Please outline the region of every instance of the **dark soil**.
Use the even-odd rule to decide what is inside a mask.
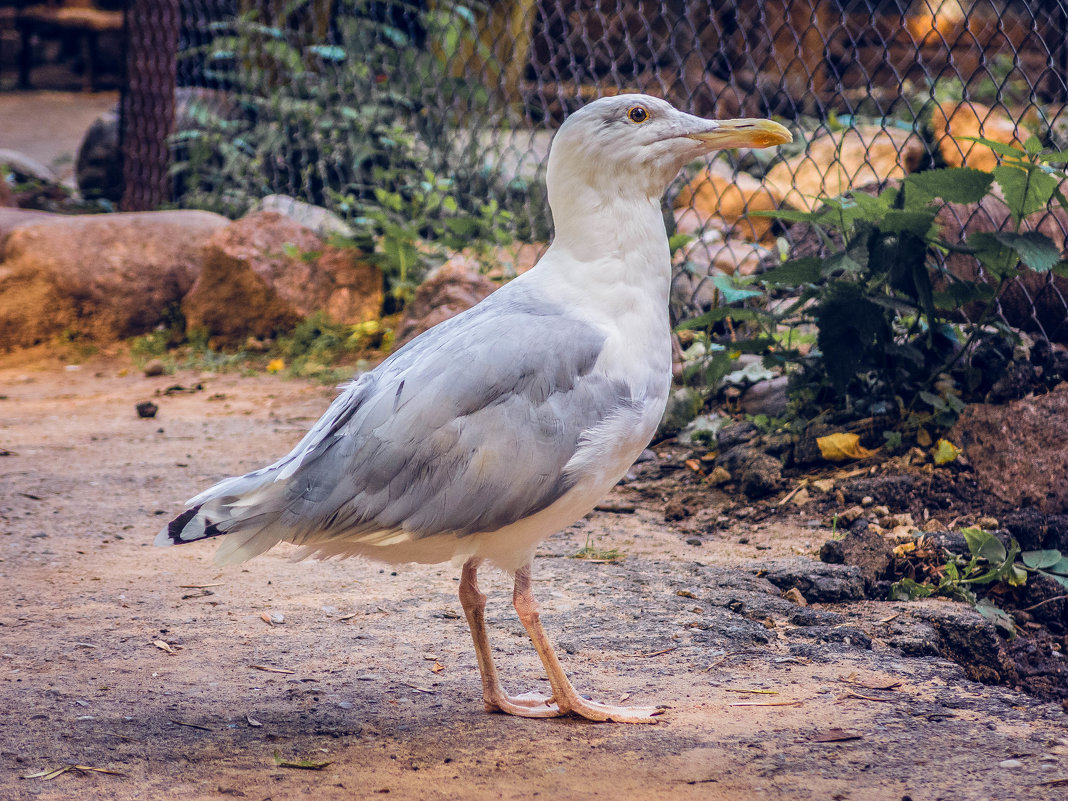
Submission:
[[[1013,508],[981,488],[971,468],[961,460],[936,468],[927,462],[908,467],[907,459],[876,457],[857,466],[780,470],[780,490],[770,495],[751,478],[710,488],[706,479],[714,463],[742,469],[757,461],[753,454],[769,458],[752,444],[736,444],[734,433],[728,431],[728,458],[711,458],[716,451],[664,442],[653,448],[656,456],[636,465],[621,492],[638,503],[663,504],[665,521],[686,541],[696,546],[715,538],[736,538],[740,544],[749,544],[753,526],[793,525],[809,530],[817,553],[823,545],[822,559],[854,567],[855,575],[828,579],[820,565],[808,561],[780,576],[773,570],[767,577],[783,590],[796,586],[806,599],[834,603],[853,600],[887,601],[891,583],[907,576],[921,582],[926,576],[913,559],[895,558],[884,535],[862,536],[875,507],[886,506],[893,515],[909,514],[919,527],[936,531],[938,544],[924,567],[939,568],[945,561],[945,550],[967,554],[963,537],[955,533],[965,526],[995,527],[1006,541],[1014,537],[1024,550],[1056,548],[1068,554],[1068,515],[1047,514],[1033,507]],[[1033,576],[1023,588],[997,588],[989,595],[994,603],[1012,614],[1018,635],[1011,639],[997,638],[978,650],[968,647],[971,633],[943,625],[940,646],[905,647],[906,652],[937,652],[961,665],[977,680],[1001,683],[1061,704],[1068,713],[1068,592],[1046,577]],[[800,506],[782,499],[805,478],[810,483],[829,478],[834,488],[825,493],[810,493],[810,500]],[[835,516],[850,506],[870,510],[852,523],[852,532],[838,531]],[[736,455],[744,448],[748,454],[748,465]]]

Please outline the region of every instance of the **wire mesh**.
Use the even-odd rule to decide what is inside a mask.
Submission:
[[[351,223],[452,242],[547,241],[552,234],[541,170],[553,129],[568,113],[596,96],[633,90],[650,92],[703,116],[772,116],[788,121],[798,135],[793,149],[726,154],[705,168],[687,171],[668,195],[669,221],[696,238],[677,255],[674,298],[678,315],[692,315],[714,302],[710,279],[721,272],[753,271],[773,256],[783,229],[745,212],[780,207],[810,209],[814,197],[887,181],[935,164],[986,166],[992,154],[962,137],[979,134],[1012,143],[1039,134],[1047,145],[1068,149],[1068,0],[759,0],[747,3],[677,0],[505,0],[486,4],[456,0],[175,0],[180,8],[169,192],[174,203],[240,216],[267,195],[283,194],[328,208]],[[1051,274],[1021,278],[1003,302],[1005,318],[1046,338],[1068,339],[1068,282]],[[133,73],[125,102],[128,159],[159,144],[159,116],[134,103]],[[947,226],[997,228],[1006,222],[988,208],[954,208],[942,217]],[[1068,227],[1064,214],[1052,211],[1040,225],[1063,244]],[[132,9],[155,8],[167,0],[133,0]],[[148,180],[127,169],[128,181]]]

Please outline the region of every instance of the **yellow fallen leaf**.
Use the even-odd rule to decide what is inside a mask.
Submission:
[[[947,439],[939,439],[936,444],[933,456],[933,460],[936,465],[943,465],[955,461],[961,452],[960,449]]]
[[[266,369],[268,373],[277,373],[285,368],[285,361],[279,358],[275,358],[268,363]]]
[[[836,462],[850,460],[862,459],[872,456],[877,451],[865,448],[859,444],[859,436],[851,433],[840,432],[817,438],[816,441],[821,453],[826,460]]]
[[[907,554],[916,550],[916,544],[912,541],[908,541],[900,544],[893,549],[893,554],[898,557],[903,557]]]

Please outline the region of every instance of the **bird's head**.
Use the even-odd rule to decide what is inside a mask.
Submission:
[[[576,185],[587,186],[600,194],[642,195],[658,201],[679,170],[690,161],[715,150],[735,148],[762,148],[792,141],[792,136],[786,128],[770,120],[758,119],[708,120],[679,111],[666,101],[643,94],[625,94],[595,100],[568,117],[556,134],[550,151],[547,179],[552,203],[554,194],[565,199]]]

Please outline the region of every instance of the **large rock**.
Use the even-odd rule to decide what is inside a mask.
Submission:
[[[9,210],[0,213],[0,258],[0,350],[43,343],[61,332],[98,341],[111,341],[149,331],[162,321],[194,283],[200,264],[200,249],[210,236],[229,222],[222,216],[200,211],[176,211],[76,216],[36,215]]]
[[[203,248],[203,265],[197,280],[181,304],[188,328],[204,328],[218,345],[233,345],[245,342],[249,336],[268,337],[294,326],[299,320],[321,310],[338,323],[352,324],[375,318],[380,314],[383,300],[382,278],[378,268],[362,259],[359,250],[328,247],[314,232],[278,212],[252,213],[216,232]]]
[[[1068,382],[1063,382],[1047,395],[1026,398],[1003,405],[968,405],[948,439],[962,448],[982,488],[1013,509],[1032,505],[1045,514],[1068,514]]]
[[[922,140],[912,132],[875,126],[857,126],[846,131],[827,134],[813,139],[805,152],[777,164],[768,173],[764,180],[769,190],[794,208],[811,211],[821,205],[819,198],[836,197],[855,187],[902,178],[919,166],[925,152]]]
[[[943,103],[935,106],[932,112],[931,123],[933,139],[943,159],[948,166],[966,166],[990,172],[999,162],[998,156],[987,146],[970,140],[965,137],[980,137],[1009,145],[1021,146],[1021,140],[1026,140],[1032,134],[1021,127],[1005,113],[971,101],[964,101],[957,103]]]
[[[1068,279],[1053,273],[1040,274],[1023,267],[1019,276],[1009,282],[1000,300],[999,309],[1008,324],[1031,331],[1036,331],[1055,341],[1068,342]],[[968,235],[979,232],[1015,231],[1007,205],[997,195],[989,194],[976,204],[948,204],[939,211],[937,221],[942,227],[942,236],[950,243],[963,245]],[[1038,218],[1036,214],[1022,225],[1023,230],[1036,230],[1049,236],[1062,253],[1067,245],[1068,213],[1058,207]],[[951,252],[946,259],[947,270],[959,278],[996,284],[997,280],[983,272],[975,256]],[[966,306],[964,312],[969,319],[976,320],[981,313],[983,305]],[[1068,191],[1068,182],[1061,190]]]
[[[480,273],[476,261],[457,255],[440,266],[418,287],[412,300],[406,308],[397,330],[397,344],[402,345],[424,331],[475,305],[494,291],[498,285]]]
[[[782,197],[781,192],[744,172],[733,173],[718,160],[713,162],[686,185],[675,200],[677,229],[684,233],[693,233],[711,225],[733,233],[735,237],[765,244],[773,244],[774,238],[771,230],[775,220],[767,217],[749,217],[749,212],[774,210],[780,207]]]

